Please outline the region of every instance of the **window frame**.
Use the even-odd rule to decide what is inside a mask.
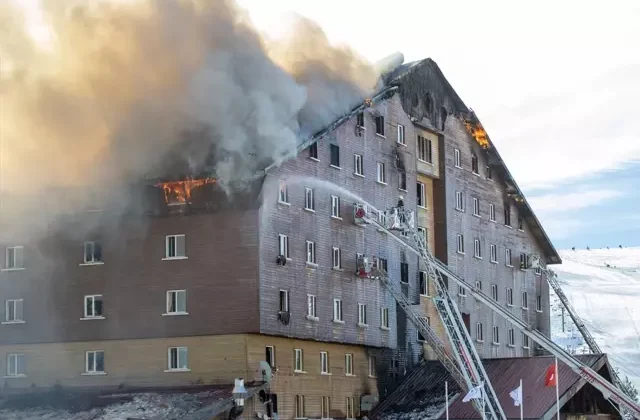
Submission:
[[[473,197],[473,216],[480,217],[481,217],[480,210],[480,205],[479,200],[477,197]]]
[[[304,370],[304,354],[303,349],[299,348],[294,348],[294,373],[306,373]]]
[[[166,293],[166,310],[165,315],[188,315],[187,306],[187,289],[177,289],[175,290],[168,290]],[[181,292],[184,296],[184,310],[182,311],[178,310],[178,301],[179,303],[178,297]],[[171,303],[173,303],[173,296],[175,295],[176,311],[171,311],[170,308]]]
[[[491,287],[491,294],[492,298],[495,302],[499,302],[499,292],[498,285],[496,284],[492,284]]]
[[[279,183],[278,194],[278,203],[288,205],[290,204],[288,194],[288,187],[285,181],[280,179]]]
[[[384,162],[376,162],[377,171],[377,175],[376,182],[380,184],[387,185],[386,178],[386,166]]]
[[[294,419],[306,419],[305,397],[306,396],[302,395],[299,394],[295,396],[294,413]]]
[[[512,307],[514,306],[513,299],[513,288],[507,287],[506,290],[506,305],[510,307]]]
[[[97,375],[106,373],[105,368],[104,350],[86,350],[85,353],[85,374],[90,375]],[[100,352],[102,355],[102,370],[98,370],[97,356]],[[93,369],[90,368],[89,358],[90,354],[93,354]]]
[[[457,252],[459,254],[463,255],[465,254],[464,249],[464,236],[461,234],[456,234]]]
[[[279,312],[289,312],[290,310],[290,304],[289,291],[285,289],[279,289],[279,304],[278,308]],[[284,304],[284,310],[283,307],[283,302]],[[284,295],[284,299],[283,301],[283,297]]]
[[[513,267],[512,262],[512,256],[511,249],[509,248],[505,248],[505,266],[509,267]]]
[[[472,172],[474,175],[480,175],[479,168],[479,160],[478,156],[474,153],[475,154],[472,154],[471,162],[471,166]]]
[[[333,298],[333,322],[340,323],[344,323],[342,299]]]
[[[361,176],[359,177],[364,177],[363,155],[359,154],[354,154],[354,175]]]
[[[494,325],[492,328],[492,344],[497,345],[501,344],[500,343],[499,331],[499,327]]]
[[[465,211],[464,201],[464,197],[462,192],[460,191],[456,191],[455,194],[456,201],[455,206],[455,210],[463,212]]]
[[[515,347],[515,332],[514,328],[509,328],[508,331],[508,341],[507,345],[510,347]]]
[[[462,164],[461,153],[459,149],[455,148],[454,151],[454,167],[460,169],[462,169]]]
[[[524,349],[530,349],[530,339],[526,334],[522,333],[522,344]]]
[[[21,299],[9,299],[5,300],[5,319],[3,324],[14,324],[25,323],[24,316],[24,299],[20,298]],[[13,317],[9,316],[13,313]],[[12,310],[9,308],[12,307]]]
[[[421,270],[418,272],[419,280],[419,292],[420,296],[430,297],[429,296],[429,287],[428,276],[426,271]]]
[[[397,126],[397,137],[398,135],[397,142],[399,144],[407,146],[406,145],[405,132],[405,128],[403,125],[399,124]]]
[[[375,124],[375,133],[376,135],[381,137],[386,138],[385,127],[385,119],[383,115],[377,115],[374,120]]]
[[[523,310],[527,310],[529,309],[528,302],[528,292],[525,290],[521,292],[521,307]]]
[[[542,296],[540,295],[536,295],[536,312],[541,313],[543,312],[542,305]]]
[[[313,241],[306,240],[305,243],[305,260],[307,265],[309,265],[316,266],[317,264],[315,244],[315,242]]]
[[[484,342],[484,334],[483,323],[481,322],[477,322],[476,325],[476,341],[481,343]]]
[[[318,319],[317,314],[317,299],[316,295],[312,294],[307,294],[307,317],[316,320]]]
[[[337,169],[341,169],[340,162],[340,148],[337,144],[331,143],[330,146],[330,166]],[[334,161],[334,157],[336,158]]]
[[[342,269],[341,262],[341,249],[337,247],[332,247],[332,269],[336,270],[340,270]]]
[[[6,360],[6,378],[13,378],[26,377],[26,356],[22,353],[8,353]],[[11,360],[13,359],[13,373],[11,370],[12,364]],[[22,372],[19,370],[22,365]],[[22,360],[22,363],[19,361]]]
[[[497,252],[497,245],[493,244],[490,244],[490,262],[494,264],[496,264],[498,263]]]
[[[353,372],[354,372],[353,367],[353,360],[354,356],[353,353],[346,353],[345,356],[345,376],[355,376]]]
[[[496,219],[495,210],[495,206],[494,204],[490,204],[489,207],[489,221],[496,223],[497,223]]]
[[[341,201],[339,196],[333,195],[331,197],[331,216],[332,218],[342,220],[340,208],[341,206]]]
[[[93,295],[85,295],[83,300],[84,304],[83,311],[84,315],[83,319],[105,319],[104,312],[104,300],[102,294],[95,294]],[[95,302],[98,297],[100,298],[101,306],[101,313],[98,315],[95,314],[96,310]],[[88,309],[87,304],[88,299],[91,299],[92,303],[91,306],[93,314],[88,314],[87,309]]]
[[[358,326],[359,326],[363,327],[368,326],[367,313],[367,305],[363,303],[358,303]]]
[[[97,265],[104,264],[104,259],[102,253],[102,245],[101,241],[85,241],[83,248],[84,252],[83,259],[83,265]],[[100,259],[96,259],[96,244],[99,244],[100,252]],[[91,245],[91,260],[87,260],[87,247]]]
[[[320,373],[324,375],[326,375],[330,374],[329,357],[329,355],[327,351],[321,351],[320,354]]]
[[[172,346],[168,348],[167,356],[168,354],[167,367],[166,372],[183,372],[190,371],[188,361],[188,346]],[[175,350],[176,354],[176,368],[172,367],[172,351]],[[183,356],[186,356],[186,360],[183,359],[185,367],[181,367],[181,350],[184,350]]]
[[[305,197],[304,209],[308,211],[315,212],[315,201],[314,192],[313,188],[307,187],[305,187],[305,193],[304,197]]]
[[[417,152],[418,160],[425,163],[429,164],[433,164],[432,143],[431,139],[418,135],[417,138]]]
[[[5,247],[5,271],[20,270],[24,270],[24,246],[20,245],[14,245]],[[13,258],[11,264],[9,261],[10,250],[13,250]]]
[[[318,154],[318,144],[319,143],[315,142],[309,146],[308,149],[308,158],[314,161],[319,161]]]
[[[287,260],[290,260],[289,247],[289,239],[288,235],[280,234],[278,236],[278,247],[279,255],[283,255]]]
[[[427,202],[426,187],[424,183],[418,181],[417,184],[417,201],[416,205],[421,208],[427,208]]]
[[[478,259],[482,259],[483,257],[482,258],[481,242],[479,238],[475,238],[474,241],[474,258]]]
[[[372,355],[369,355],[368,360],[368,376],[371,378],[376,378],[376,357]]]
[[[187,259],[186,250],[186,234],[172,234],[168,235],[165,235],[165,253],[164,260],[178,260]],[[183,241],[183,255],[179,255],[178,246],[178,241],[181,237]],[[171,247],[171,240],[175,241],[174,242],[174,254],[176,255],[170,256]]]
[[[383,329],[389,329],[389,309],[386,307],[381,307],[380,310],[380,327]]]

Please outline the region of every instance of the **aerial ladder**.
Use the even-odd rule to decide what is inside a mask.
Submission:
[[[508,311],[480,290],[459,277],[432,255],[425,245],[424,239],[414,227],[413,212],[407,209],[399,201],[398,206],[382,213],[386,217],[380,217],[381,212],[366,203],[355,203],[354,218],[356,224],[371,224],[386,233],[420,258],[427,268],[430,278],[435,279],[438,295],[434,300],[452,345],[452,349],[465,381],[461,386],[465,389],[482,384],[487,405],[482,408],[476,407],[482,413],[496,419],[500,416],[505,418],[502,410],[473,344],[455,304],[448,295],[448,286],[444,283],[443,276],[454,281],[474,298],[487,306],[505,319],[568,366],[578,375],[601,392],[604,398],[617,404],[625,413],[640,420],[640,406],[621,389],[608,381],[592,369],[574,357],[548,337]],[[383,275],[383,284],[397,300],[405,298],[391,283],[386,275]],[[419,317],[411,306],[403,305],[398,301],[412,321]],[[428,334],[430,329],[425,323],[416,323],[422,334]],[[401,232],[412,239],[413,244],[402,238],[393,234],[391,230]],[[383,227],[382,220],[386,220]]]

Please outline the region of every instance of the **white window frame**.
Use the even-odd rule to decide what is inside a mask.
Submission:
[[[340,212],[340,205],[341,205],[340,201],[341,201],[339,196],[336,196],[332,195],[331,198],[331,217],[337,219],[341,219]]]
[[[330,374],[329,361],[329,359],[328,352],[324,351],[320,351],[320,373],[323,374]]]
[[[426,199],[427,198],[426,193],[426,189],[425,184],[421,182],[417,182],[418,187],[419,189],[417,206],[423,208],[427,208],[427,204]]]
[[[497,246],[494,244],[490,244],[490,262],[495,264],[498,263],[497,256]]]
[[[492,331],[492,344],[497,345],[501,344],[500,343],[499,336],[499,327],[497,326],[493,326]]]
[[[12,270],[24,270],[24,246],[18,245],[14,246],[10,246],[6,247],[5,254],[5,270],[9,271]],[[10,260],[9,256],[10,250],[13,250],[13,261],[8,261]],[[18,263],[21,261],[21,264]]]
[[[477,239],[474,239],[474,258],[478,259],[482,259],[481,243],[479,239],[475,238]]]
[[[95,250],[96,244],[99,243],[101,249],[102,247],[101,241],[85,241],[83,249],[84,253],[83,258],[83,264],[88,265],[99,265],[104,264],[102,255],[100,260],[96,259]],[[87,259],[87,249],[89,246],[91,249],[91,260]]]
[[[511,249],[507,248],[505,250],[505,266],[509,267],[513,267],[511,257]]]
[[[376,371],[375,367],[376,363],[376,357],[370,355],[368,358],[368,375],[371,379],[376,377]]]
[[[165,255],[164,260],[174,260],[187,259],[186,252],[186,234],[173,234],[171,235],[166,235],[165,240]],[[179,251],[178,250],[178,238],[183,238],[184,248],[184,255],[178,255]],[[170,253],[170,245],[172,238],[174,242],[174,249],[175,255],[171,256]]]
[[[343,313],[342,300],[340,299],[334,299],[333,302],[333,321],[339,323],[344,323]]]
[[[399,124],[397,126],[397,131],[398,137],[397,141],[399,144],[406,145],[405,136],[405,128],[403,125]]]
[[[8,378],[25,377],[26,375],[26,370],[25,355],[20,353],[9,353],[7,356],[7,362],[6,375]],[[22,366],[23,370],[21,373],[19,367]],[[22,360],[22,363],[19,361]]]
[[[358,325],[361,326],[368,326],[367,319],[367,308],[366,304],[358,303]]]
[[[336,247],[332,247],[332,266],[334,270],[341,270],[341,252],[340,248]]]
[[[480,217],[480,208],[479,199],[475,197],[473,197],[473,215],[477,217]]]
[[[418,135],[417,140],[417,150],[418,160],[425,163],[431,164],[433,163],[432,150],[432,141],[422,136]]]
[[[168,290],[166,293],[166,310],[165,315],[188,315],[187,308],[187,291],[183,289],[178,290]],[[178,297],[182,294],[184,297],[184,310],[179,310],[178,305],[179,301]],[[175,298],[175,304],[176,310],[171,312],[171,305],[173,302]]]
[[[313,266],[317,265],[316,260],[316,255],[315,242],[311,241],[306,241],[306,263],[309,265],[313,265]]]
[[[540,295],[536,295],[536,311],[540,313],[542,312],[542,296]]]
[[[513,328],[509,328],[508,331],[508,346],[510,347],[514,347],[515,345],[515,331]]]
[[[289,250],[289,238],[288,236],[283,234],[279,234],[278,236],[279,246],[278,244],[279,250],[279,255],[283,255],[288,261],[290,259]]]
[[[279,183],[278,198],[278,202],[282,204],[286,204],[286,205],[290,204],[288,198],[288,187],[285,181],[280,179]]]
[[[93,375],[100,374],[105,374],[105,370],[104,367],[105,363],[104,354],[104,350],[90,350],[85,352],[85,374]],[[103,370],[97,370],[97,356],[100,352],[102,354],[103,366]],[[90,366],[90,354],[93,355],[93,366]]]
[[[512,307],[513,305],[513,289],[511,288],[507,288],[506,291],[506,305]]]
[[[489,204],[489,220],[492,222],[496,222],[495,211],[495,205],[493,204]]]
[[[464,238],[462,234],[457,234],[456,238],[457,246],[457,253],[460,254],[464,254]]]
[[[349,419],[355,419],[355,401],[354,397],[346,397],[346,418]]]
[[[183,372],[190,371],[188,361],[188,347],[184,346],[173,346],[168,348],[168,352],[167,354],[168,358],[167,363],[167,370],[164,372]],[[176,365],[174,368],[172,365],[172,352],[176,351]],[[187,360],[181,360],[181,355],[182,355]],[[184,367],[180,366],[184,365]]]
[[[104,300],[102,294],[98,294],[94,295],[85,295],[83,302],[84,307],[83,310],[84,315],[83,319],[104,319]],[[100,298],[102,305],[101,310],[102,308],[102,314],[98,315],[95,315],[95,306],[96,298]],[[90,298],[92,301],[92,308],[93,314],[87,314],[87,303]]]
[[[458,191],[455,192],[456,202],[456,206],[455,208],[456,210],[464,212],[465,211],[464,206],[464,198],[462,192]]]
[[[526,253],[520,253],[519,260],[519,266],[520,270],[525,271],[526,271],[527,264],[527,260]]]
[[[522,309],[527,310],[529,309],[528,302],[528,292],[526,291],[522,291],[521,296],[521,304]]]
[[[364,177],[363,166],[363,156],[359,154],[354,154],[354,174],[358,176]]]
[[[303,395],[296,395],[295,398],[295,404],[294,411],[295,419],[301,419],[306,418],[305,405],[305,396]]]
[[[522,337],[523,347],[525,349],[529,349],[530,347],[530,340],[529,338],[526,334],[522,333]]]
[[[307,317],[313,319],[313,320],[317,320],[317,298],[315,295],[311,294],[307,294]]]
[[[499,301],[499,290],[497,285],[496,284],[492,284],[491,287],[491,295],[493,300],[497,302]]]
[[[462,168],[461,163],[461,157],[460,150],[458,149],[454,149],[454,165],[455,167],[460,169]]]
[[[279,298],[279,305],[278,307],[280,312],[289,312],[289,294],[288,290],[282,289],[280,289],[278,294]],[[284,296],[285,300],[284,301],[285,307],[283,310],[282,305],[282,298]]]
[[[383,329],[389,329],[389,309],[385,307],[381,307],[380,310],[380,316],[381,322],[380,327]]]
[[[462,297],[466,297],[467,295],[467,293],[466,288],[460,285],[458,287],[458,295]]]
[[[484,336],[483,331],[484,333],[483,327],[483,323],[480,322],[476,324],[476,341],[479,342],[484,342]]]
[[[331,418],[331,397],[327,396],[322,396],[321,399],[321,418],[323,419],[327,419]]]
[[[271,345],[267,345],[266,347],[265,345],[265,355],[267,349],[270,349],[270,356],[268,359],[270,360],[266,360],[272,368],[275,368],[276,366],[276,362],[275,347]]]
[[[475,281],[475,286],[478,290],[482,291],[482,281],[478,280]]]
[[[354,355],[350,353],[346,353],[345,356],[345,375],[348,376],[355,376],[353,372],[353,357]]]
[[[294,349],[294,372],[297,373],[305,373],[304,368],[304,356],[303,349],[295,348]]]
[[[377,181],[378,183],[386,185],[386,167],[385,163],[381,162],[377,162]]]
[[[304,209],[308,211],[315,212],[315,207],[314,192],[313,188],[305,187],[305,205]]]
[[[5,320],[2,324],[10,324],[25,323],[24,318],[24,299],[9,299],[5,301]]]

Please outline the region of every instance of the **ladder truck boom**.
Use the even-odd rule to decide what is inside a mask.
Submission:
[[[619,405],[635,418],[640,420],[640,406],[620,389],[608,381],[588,366],[581,362],[566,351],[541,332],[535,329],[508,311],[484,293],[455,274],[448,267],[433,256],[426,247],[418,246],[419,250],[411,244],[390,232],[388,228],[379,223],[376,217],[371,216],[380,212],[367,204],[356,203],[356,218],[360,217],[365,223],[374,225],[401,243],[408,249],[419,256],[429,269],[436,272],[438,281],[442,281],[441,276],[445,276],[464,288],[477,300],[483,303],[499,315],[506,319],[529,337],[570,367],[574,372],[601,392],[605,398],[611,400]],[[390,214],[394,217],[407,218],[413,217],[403,207],[391,208]],[[409,223],[403,230],[411,232],[413,237],[421,237]],[[363,212],[358,213],[358,208],[364,208]]]

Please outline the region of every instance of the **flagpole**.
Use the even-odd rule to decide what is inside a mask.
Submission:
[[[446,420],[449,420],[449,415],[448,404],[449,406],[448,397],[448,381],[445,381],[445,400],[446,416]]]
[[[524,396],[522,383],[522,379],[520,379],[520,419],[523,420],[523,404]]]
[[[558,362],[557,357],[555,357],[555,361],[556,389],[556,396],[557,416],[557,420],[560,420],[560,416],[559,395],[559,383],[558,366]]]

